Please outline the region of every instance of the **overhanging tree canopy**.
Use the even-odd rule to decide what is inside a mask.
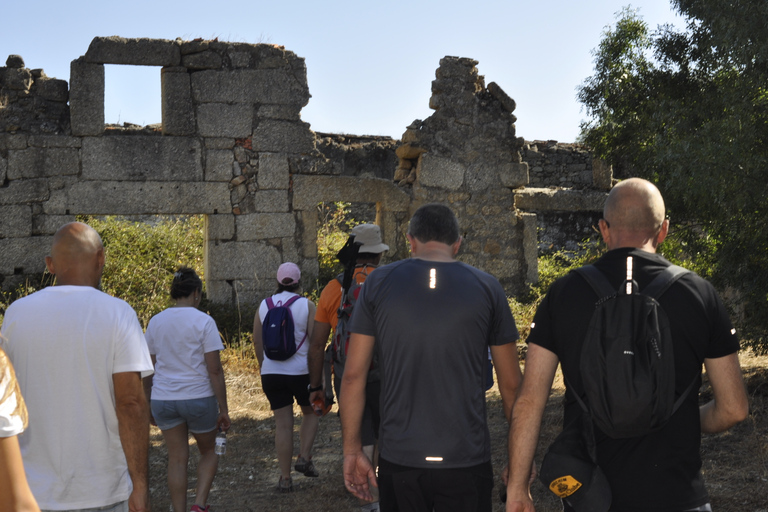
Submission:
[[[595,73],[579,87],[578,96],[591,119],[582,123],[581,140],[591,146],[597,155],[613,164],[618,176],[641,176],[656,182],[665,197],[669,213],[688,255],[722,288],[737,289],[742,307],[740,320],[752,346],[768,350],[768,160],[768,6],[766,0],[673,0],[673,5],[687,20],[687,29],[680,31],[665,25],[652,32],[636,12],[626,8],[619,13],[616,25],[606,30],[595,53]]]

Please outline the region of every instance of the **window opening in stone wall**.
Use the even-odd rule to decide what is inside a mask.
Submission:
[[[204,267],[204,215],[184,216],[166,216],[144,215],[140,216],[77,216],[78,220],[88,224],[99,232],[104,243],[106,260],[101,286],[102,290],[129,303],[134,309],[145,328],[151,317],[171,305],[169,291],[174,272],[181,266],[192,267],[205,283]],[[200,308],[207,307],[204,300]]]
[[[118,126],[122,128],[136,128],[150,126],[159,129],[162,123],[161,102],[161,71],[159,67],[147,66],[105,65],[105,123],[109,126]]]
[[[355,226],[362,223],[376,223],[376,203],[326,202],[322,202],[317,205],[318,215],[318,225],[317,238],[319,271],[318,276],[318,284],[320,288],[344,270],[335,256],[346,242],[350,231]]]

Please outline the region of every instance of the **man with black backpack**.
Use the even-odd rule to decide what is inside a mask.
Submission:
[[[564,430],[547,453],[540,474],[545,484],[563,499],[564,510],[580,512],[712,511],[701,471],[700,445],[702,432],[712,433],[724,431],[747,417],[748,403],[737,355],[739,343],[724,307],[711,284],[693,273],[672,265],[655,251],[667,234],[669,225],[660,191],[648,181],[634,178],[618,183],[609,195],[598,227],[609,251],[594,264],[555,281],[539,308],[531,325],[523,383],[514,409],[510,433],[510,469],[507,493],[507,511],[534,511],[529,489],[530,468],[536,448],[543,413],[559,361],[565,380]],[[703,363],[712,387],[713,399],[700,407],[697,403]]]
[[[320,295],[309,349],[310,399],[313,403],[319,398],[324,399],[328,407],[332,402],[334,389],[338,398],[347,353],[349,336],[348,325],[362,286],[366,279],[378,266],[384,253],[389,250],[389,246],[383,243],[379,225],[365,223],[355,226],[350,233],[350,241],[342,252],[349,251],[339,259],[344,259],[346,271],[327,283]],[[364,415],[363,440],[365,451],[372,459],[379,426],[379,398],[380,382],[378,376],[378,369],[374,369],[368,380],[366,389],[367,403]],[[364,507],[365,510],[377,510],[376,497],[372,503]],[[333,332],[332,342],[328,344],[329,335]],[[323,381],[324,372],[326,385],[324,390]]]

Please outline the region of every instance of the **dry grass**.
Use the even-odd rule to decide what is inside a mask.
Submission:
[[[287,495],[277,494],[274,489],[279,473],[274,452],[274,422],[265,397],[261,391],[260,378],[247,353],[229,351],[224,357],[233,427],[228,437],[227,455],[222,458],[209,500],[215,512],[283,511],[290,512],[314,511],[331,512],[359,510],[358,502],[345,491],[341,474],[342,467],[340,425],[335,409],[321,420],[315,447],[314,461],[321,474],[319,478],[307,478],[294,473],[295,492]],[[742,355],[742,364],[751,402],[750,415],[747,420],[724,434],[704,435],[702,443],[703,470],[716,512],[768,512],[768,360],[768,356]],[[153,427],[150,463],[153,510],[163,512],[170,508],[165,479],[166,452],[160,431]],[[498,392],[495,386],[488,393],[488,418],[492,439],[494,468],[498,474],[506,462],[506,444],[507,426],[502,413]],[[537,461],[541,460],[545,449],[561,428],[562,380],[555,383],[544,417]],[[537,481],[531,489],[539,512],[561,511],[559,501]],[[189,483],[190,505],[195,485],[196,449],[191,451]],[[299,414],[296,408],[296,443],[297,447]],[[503,510],[503,505],[496,499],[496,510]],[[705,400],[708,392],[705,385],[702,396]]]

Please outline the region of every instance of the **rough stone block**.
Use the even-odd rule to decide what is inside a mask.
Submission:
[[[6,158],[2,157],[2,155],[0,155],[0,185],[2,185],[5,181],[7,177],[8,162]]]
[[[261,120],[253,133],[253,150],[258,151],[285,153],[308,153],[315,148],[315,141],[314,134],[307,123],[301,122],[297,123],[278,120]]]
[[[261,278],[270,280],[270,285],[274,280],[275,271],[282,262],[277,248],[258,241],[250,241],[248,242],[221,242],[208,244],[208,262],[211,277],[225,280]]]
[[[80,169],[79,150],[72,148],[55,148],[49,149],[33,148],[22,150],[10,150],[8,158],[8,179],[13,180],[24,178],[38,178],[48,176],[78,175]]]
[[[273,238],[281,238],[294,237],[296,230],[296,223],[293,214],[289,213],[258,213],[256,214],[240,215],[236,217],[237,237],[238,241],[246,241]]]
[[[67,210],[77,214],[111,215],[176,214],[204,214],[227,213],[231,211],[228,185],[221,183],[184,183],[101,181],[76,182],[68,192]]]
[[[20,69],[16,68],[6,68],[2,76],[3,80],[0,83],[4,89],[7,89],[21,91],[28,91],[31,87],[33,82],[33,78],[30,70],[23,68]]]
[[[613,175],[612,172],[612,166],[603,160],[596,158],[592,160],[592,181],[596,189],[608,191],[612,188]]]
[[[506,93],[499,85],[494,82],[490,82],[487,87],[489,93],[500,102],[504,109],[509,112],[513,112],[516,108],[516,104],[514,100],[506,94]]]
[[[229,54],[230,61],[233,68],[247,68],[250,66],[251,54],[250,52],[242,51],[230,51]]]
[[[235,140],[231,138],[216,138],[210,137],[204,139],[205,143],[205,147],[209,149],[232,149],[235,145]]]
[[[458,190],[464,183],[466,169],[461,163],[453,161],[447,158],[435,156],[426,152],[420,159],[417,168],[417,179],[420,184],[424,186],[444,188],[450,190]]]
[[[218,53],[211,51],[203,51],[203,52],[184,55],[183,54],[181,62],[183,67],[194,70],[213,69],[218,69],[222,67],[222,58]]]
[[[32,235],[54,235],[61,226],[76,220],[76,215],[48,215],[42,214],[33,216],[32,225]]]
[[[258,108],[257,115],[258,119],[275,119],[291,121],[301,121],[301,105],[276,105],[270,104],[268,105],[262,105]]]
[[[217,215],[206,215],[206,240],[231,240],[235,235],[235,215],[231,214],[221,214]]]
[[[194,101],[203,103],[212,102],[228,102],[252,104],[272,104],[305,106],[308,102],[310,96],[305,76],[301,78],[287,69],[237,69],[215,71],[209,70],[192,73],[192,86]]]
[[[68,83],[64,80],[55,79],[55,78],[42,77],[35,80],[34,87],[38,95],[44,99],[59,102],[65,102],[68,100],[69,90]]]
[[[608,193],[586,190],[555,189],[533,188],[523,188],[515,191],[515,207],[522,210],[543,211],[588,211],[597,212],[602,211]]]
[[[529,171],[528,164],[523,162],[524,163],[508,163],[504,164],[499,167],[499,178],[502,186],[510,188],[517,188],[526,186],[529,182]]]
[[[204,137],[217,137],[246,138],[250,136],[252,132],[253,110],[252,105],[239,104],[208,103],[197,106],[198,133]]]
[[[62,135],[31,135],[28,140],[28,144],[30,147],[51,148],[80,148],[82,144],[82,138],[78,137],[70,137]]]
[[[205,293],[208,300],[218,304],[233,304],[235,301],[235,296],[232,285],[225,280],[215,280],[210,278],[209,270],[206,270],[205,287]]]
[[[162,118],[162,129],[164,135],[193,135],[196,129],[194,108],[191,93],[190,78],[185,68],[163,68],[161,72]]]
[[[44,179],[28,179],[26,180],[18,180],[10,181],[7,187],[0,187],[0,205],[26,204],[30,203],[46,201],[49,197],[48,181]]]
[[[205,181],[212,181],[229,182],[233,176],[233,168],[234,158],[232,150],[217,150],[207,149],[205,152]]]
[[[252,194],[253,202],[253,211],[265,213],[276,212],[289,212],[289,203],[288,192],[285,190],[260,190]]]
[[[538,242],[537,231],[538,227],[537,220],[537,215],[533,213],[520,213],[521,222],[523,231],[523,258],[526,270],[525,273],[525,282],[532,284],[538,282]]]
[[[294,175],[293,180],[293,209],[307,211],[315,209],[320,201],[347,201],[351,198],[355,198],[355,202],[366,203],[376,203],[381,202],[386,205],[390,211],[408,211],[410,203],[410,196],[389,180],[378,178],[359,178],[342,176]]]
[[[18,238],[0,238],[0,275],[11,275],[15,273],[22,274],[31,274],[42,273],[45,269],[45,256],[49,254],[52,238],[48,236],[42,236],[38,237]]]
[[[29,237],[32,233],[32,207],[28,205],[7,205],[5,206],[0,206],[0,238]]]
[[[83,140],[82,155],[82,179],[87,180],[171,181],[202,181],[203,173],[200,143],[198,139],[181,137],[137,136],[111,136],[109,137],[88,137]]]
[[[178,66],[181,60],[180,45],[173,41],[160,39],[138,38],[129,39],[116,36],[109,37],[97,37],[92,40],[84,58],[89,62],[103,64],[117,64],[155,66]]]
[[[258,170],[258,178],[257,178],[259,189],[279,189],[288,190],[290,183],[289,164],[286,156],[282,154],[266,153],[259,154]]]
[[[301,256],[308,259],[317,259],[318,254],[317,247],[318,216],[316,208],[304,210],[298,212],[298,217],[300,224],[300,231],[302,235],[301,244],[302,251]]]
[[[70,114],[72,134],[76,136],[88,136],[101,135],[104,130],[104,108],[105,74],[103,65],[87,62],[83,56],[71,62],[70,75]]]
[[[24,149],[28,146],[28,142],[29,138],[25,135],[17,134],[4,134],[0,133],[0,150],[4,151],[11,149]]]

